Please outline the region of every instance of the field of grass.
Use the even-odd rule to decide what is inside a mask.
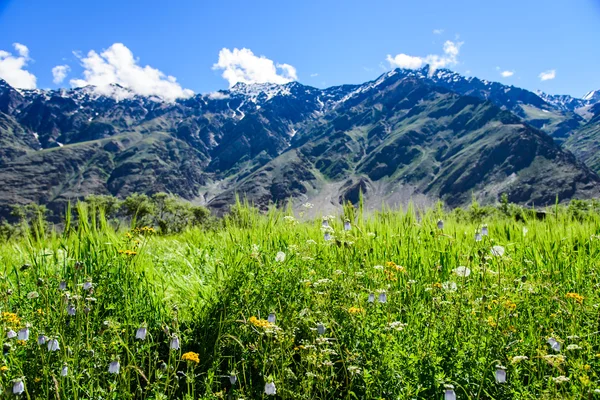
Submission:
[[[550,214],[543,220],[516,221],[507,217],[464,218],[464,214],[429,210],[385,211],[365,218],[348,213],[351,230],[344,230],[344,218],[331,217],[326,224],[281,210],[262,215],[244,207],[213,230],[190,229],[174,235],[159,236],[149,228],[115,232],[101,217],[88,216],[82,206],[78,223],[68,223],[63,233],[14,239],[0,245],[0,306],[3,341],[0,378],[4,398],[49,399],[241,399],[271,398],[292,399],[600,399],[600,216],[591,214],[577,221],[565,213]],[[485,224],[489,233],[476,238]]]

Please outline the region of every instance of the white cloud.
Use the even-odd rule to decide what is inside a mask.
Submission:
[[[506,71],[501,72],[501,76],[505,78],[510,77],[514,75],[514,71],[510,71],[506,70]]]
[[[70,71],[70,67],[67,65],[59,65],[52,68],[53,81],[55,84],[59,84],[63,82],[67,75]]]
[[[232,51],[224,47],[219,53],[219,57],[218,62],[213,65],[213,70],[223,70],[222,77],[229,82],[230,87],[240,82],[248,84],[257,83],[271,83],[282,84],[297,80],[297,73],[295,68],[288,64],[275,64],[272,60],[262,56],[257,56],[249,49],[244,48],[240,49],[234,48]]]
[[[129,89],[132,93],[147,96],[156,96],[168,101],[173,101],[178,98],[185,98],[194,95],[191,90],[182,88],[177,82],[175,77],[168,75],[148,65],[144,67],[140,66],[130,50],[123,43],[115,43],[98,55],[94,50],[89,51],[86,58],[74,51],[74,55],[79,57],[84,68],[83,79],[70,79],[71,86],[78,87],[93,85],[98,93],[105,95],[112,95],[115,91],[111,84],[117,84]],[[120,91],[121,96],[124,91]]]
[[[320,74],[316,73],[312,73],[314,74],[310,74],[310,77],[316,77]]]
[[[0,77],[13,87],[27,89],[36,89],[36,76],[25,69],[25,68],[30,60],[28,48],[24,45],[19,43],[14,43],[13,46],[18,54],[18,56],[14,56],[10,53],[6,51],[0,50]]]
[[[443,33],[444,31],[444,29],[434,29],[433,32],[433,34],[439,35]]]
[[[417,69],[421,67],[424,63],[424,59],[420,57],[411,56],[401,53],[403,54],[399,54],[392,58],[391,55],[387,55],[387,60],[390,64],[390,65],[402,68],[413,69]]]
[[[387,60],[391,67],[397,67],[411,69],[417,69],[426,64],[430,64],[430,73],[433,73],[437,69],[458,64],[458,57],[460,49],[464,42],[455,42],[448,40],[443,44],[443,55],[429,55],[425,57],[413,56],[401,53],[393,57],[390,55],[387,56]]]
[[[212,92],[208,94],[208,98],[214,100],[222,100],[229,99],[230,97],[230,95],[219,91],[215,92]]]
[[[538,78],[539,77],[541,81],[551,80],[555,78],[556,76],[556,70],[548,70],[539,74]]]

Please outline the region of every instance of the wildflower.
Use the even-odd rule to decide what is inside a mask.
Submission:
[[[561,345],[555,338],[551,337],[547,340],[547,342],[555,352],[556,350],[557,352],[561,350]]]
[[[373,303],[375,301],[375,297],[374,293],[370,293],[368,296],[368,301],[369,303]]]
[[[38,292],[34,291],[27,293],[27,298],[30,299],[34,299],[39,297],[39,296]]]
[[[229,377],[229,382],[230,380],[231,385],[235,385],[237,381],[237,376],[235,374],[231,374]]]
[[[437,224],[437,228],[440,230],[443,230],[444,226],[444,224],[443,220],[438,220]]]
[[[357,314],[362,312],[363,311],[362,308],[356,307],[350,307],[348,310],[349,313],[352,314]]]
[[[504,307],[510,310],[515,310],[517,306],[516,303],[513,302],[509,300],[508,300],[503,303]]]
[[[83,289],[87,291],[91,290],[93,287],[93,285],[91,281],[86,281],[83,285]]]
[[[495,378],[497,383],[505,383],[506,381],[506,369],[504,366],[498,365],[496,367]]]
[[[322,227],[329,227],[329,223],[327,218],[325,216],[322,220]]]
[[[251,316],[248,321],[248,322],[256,327],[261,328],[269,328],[273,325],[269,321],[261,319],[256,318],[255,316]]]
[[[471,271],[468,267],[462,266],[456,267],[453,271],[455,274],[461,277],[467,277],[470,275]]]
[[[500,257],[504,255],[505,250],[503,246],[495,245],[497,246],[493,246],[491,250],[491,254],[495,256]]]
[[[14,330],[10,329],[7,333],[7,338],[10,339],[14,338],[18,335],[17,334]]]
[[[478,232],[476,232],[475,236],[475,240],[476,242],[480,242],[482,239],[482,237],[480,233]]]
[[[280,263],[284,262],[286,258],[286,254],[284,252],[280,251],[276,254],[275,260]]]
[[[274,324],[276,321],[276,317],[275,313],[270,313],[267,320],[269,323]]]
[[[112,374],[119,374],[120,370],[120,364],[118,360],[113,360],[109,365],[108,372]]]
[[[136,339],[143,340],[145,340],[147,333],[147,329],[145,326],[141,326],[137,329],[136,334]]]
[[[13,394],[17,395],[21,395],[24,391],[24,384],[22,379],[17,379],[13,381]]]
[[[565,383],[563,382],[567,382],[571,379],[567,377],[566,377],[562,375],[561,376],[555,377],[552,378],[553,381],[558,384]]]
[[[61,370],[60,376],[64,377],[68,375],[68,367],[65,362]]]
[[[383,293],[380,293],[378,299],[379,303],[386,303],[387,301],[387,294],[385,292],[381,292]]]
[[[444,398],[444,400],[456,400],[456,396],[453,385],[445,385]]]
[[[346,231],[350,231],[351,229],[351,225],[350,221],[346,220],[344,224],[344,230]]]
[[[446,291],[451,292],[455,292],[457,289],[457,285],[456,283],[451,281],[447,281],[447,282],[442,283],[442,288]]]
[[[59,290],[63,291],[66,290],[67,285],[65,281],[61,281],[59,284]]]
[[[325,326],[321,323],[318,323],[317,326],[317,331],[319,335],[323,335],[324,334],[326,330]]]
[[[578,293],[570,292],[565,295],[566,298],[573,299],[578,303],[581,304],[583,303],[584,297]]]
[[[60,350],[60,348],[59,343],[57,339],[49,339],[47,343],[47,348],[49,352],[52,352]]]
[[[357,366],[348,366],[347,369],[351,374],[357,374],[357,375],[362,373],[361,369]]]
[[[392,329],[399,331],[401,331],[408,325],[405,323],[403,323],[399,321],[394,321],[389,324],[389,328]]]
[[[185,361],[192,362],[196,364],[199,364],[199,357],[198,353],[192,352],[187,352],[182,355],[182,360]]]
[[[578,350],[582,348],[579,345],[575,344],[571,344],[567,346],[567,350]]]
[[[379,270],[384,270],[384,266],[380,265],[376,265],[375,267],[374,265],[374,269]]]
[[[0,367],[0,371],[3,372],[9,371],[7,370],[9,369],[6,365],[2,365],[4,366]]]
[[[481,235],[484,236],[488,236],[489,234],[487,225],[483,225],[481,229]]]
[[[331,236],[329,232],[325,232],[324,235],[324,239],[325,241],[329,241],[331,240]]]
[[[181,349],[180,348],[180,345],[179,338],[175,335],[174,334],[170,341],[170,349],[177,350]]]
[[[30,332],[28,327],[26,327],[19,330],[17,335],[19,340],[27,341],[29,338],[29,334]]]
[[[524,361],[530,359],[526,356],[514,356],[511,361],[512,364],[516,364],[522,361]]]
[[[566,359],[566,357],[562,355],[558,355],[548,354],[549,355],[544,355],[543,358],[551,365],[556,367],[564,363]]]
[[[312,209],[314,205],[310,203],[307,202],[307,203],[302,204],[302,208],[303,207],[306,209]]]
[[[73,316],[77,315],[76,314],[76,309],[74,305],[70,304],[67,309],[67,311],[68,315]]]
[[[276,388],[274,382],[270,382],[265,384],[265,388],[264,390],[266,395],[275,395],[276,393]]]
[[[306,244],[313,245],[311,244],[316,244],[316,241],[312,239],[308,239],[306,243]]]
[[[39,345],[44,345],[46,342],[48,338],[45,335],[41,334],[40,334],[37,339],[38,346]]]

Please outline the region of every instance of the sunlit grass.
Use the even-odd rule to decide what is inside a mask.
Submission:
[[[21,391],[24,398],[101,399],[242,398],[249,399],[273,396],[291,399],[339,398],[358,399],[440,399],[455,393],[459,399],[594,398],[600,388],[600,328],[599,299],[600,226],[595,214],[575,222],[565,213],[523,222],[498,217],[467,221],[458,213],[444,214],[440,210],[384,212],[363,219],[349,214],[350,230],[344,230],[344,217],[310,221],[281,210],[262,215],[245,208],[216,230],[193,229],[171,236],[159,236],[150,230],[115,231],[99,217],[90,217],[80,208],[80,221],[61,234],[13,240],[0,246],[0,309],[5,345],[0,371],[0,383],[8,396]],[[474,239],[486,223],[489,235]]]

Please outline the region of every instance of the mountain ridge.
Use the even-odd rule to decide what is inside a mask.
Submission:
[[[469,190],[479,193],[484,201],[491,201],[502,190],[512,189],[514,202],[549,201],[550,195],[535,188],[535,179],[520,179],[532,165],[545,165],[557,178],[551,179],[543,172],[537,179],[556,191],[561,199],[596,196],[590,184],[598,181],[598,176],[555,144],[542,130],[559,142],[588,122],[582,117],[551,104],[531,91],[474,78],[467,78],[448,70],[431,71],[426,67],[419,70],[393,70],[361,85],[344,85],[320,89],[292,82],[283,85],[267,84],[237,84],[229,90],[197,95],[172,102],[132,94],[125,88],[114,84],[108,94],[99,94],[91,87],[53,91],[19,91],[0,80],[0,179],[11,188],[0,195],[0,207],[33,201],[48,204],[57,211],[68,201],[91,193],[124,196],[136,191],[147,192],[168,191],[198,203],[225,208],[235,192],[247,194],[262,205],[292,197],[298,201],[320,196],[319,190],[331,190],[331,204],[356,197],[360,187],[370,194],[372,203],[386,197],[396,201],[417,197],[430,203],[441,197],[454,207],[470,199]],[[541,160],[527,159],[527,165],[520,165],[513,156],[506,166],[494,160],[493,143],[484,140],[486,135],[505,141],[498,131],[510,138],[506,145],[517,153],[523,152],[514,143],[528,143]],[[466,179],[473,182],[463,185],[454,167],[473,169],[465,160],[491,167]],[[449,160],[443,159],[444,146],[451,148],[461,143],[454,151],[466,155]],[[439,176],[441,169],[460,181],[454,186]],[[382,151],[394,161],[386,163],[372,155]],[[544,160],[553,160],[565,170],[559,171]],[[316,142],[328,150],[317,156]],[[487,160],[472,157],[481,150]],[[570,175],[573,184],[558,178]]]

